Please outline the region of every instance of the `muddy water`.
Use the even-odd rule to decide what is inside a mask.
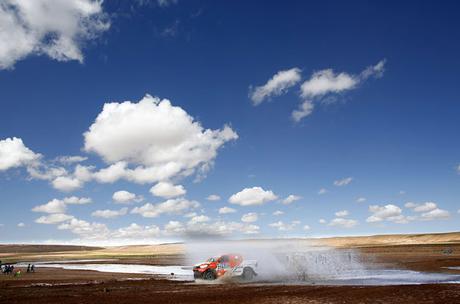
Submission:
[[[316,274],[313,276],[308,276],[308,274],[301,278],[297,277],[278,277],[264,278],[263,275],[257,277],[258,283],[277,284],[303,284],[326,285],[392,285],[415,284],[452,283],[460,283],[460,275],[456,275],[440,273],[432,273],[398,269],[364,269],[360,268],[355,270],[351,269],[345,270],[335,273],[330,273],[320,276]],[[191,267],[181,266],[163,266],[141,265],[117,264],[103,264],[91,263],[83,264],[49,263],[38,264],[37,267],[59,268],[71,270],[89,270],[103,272],[134,274],[148,274],[155,275],[172,280],[193,281],[193,275]],[[72,261],[75,263],[80,261]]]

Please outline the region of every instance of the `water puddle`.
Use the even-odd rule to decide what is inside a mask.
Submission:
[[[395,269],[379,269],[365,270],[359,269],[359,271],[348,270],[338,273],[319,276],[299,278],[272,278],[268,279],[261,276],[258,280],[268,284],[272,283],[277,284],[303,284],[326,285],[394,285],[417,284],[456,283],[460,283],[460,275],[456,275],[440,273],[432,273]],[[163,266],[118,264],[68,264],[62,263],[50,264],[37,264],[37,267],[60,268],[70,270],[88,270],[113,273],[140,274],[146,274],[160,276],[167,279],[185,281],[194,281],[192,269],[186,266]]]

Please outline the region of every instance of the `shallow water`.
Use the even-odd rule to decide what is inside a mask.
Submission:
[[[280,278],[268,280],[261,277],[259,278],[265,283],[271,283],[278,284],[282,283],[289,284],[304,284],[327,285],[393,285],[416,284],[455,283],[460,283],[460,275],[456,275],[440,273],[432,273],[395,269],[374,269],[364,270],[360,269],[359,271],[350,270],[339,273],[326,275],[319,277],[306,277],[301,280],[289,278],[284,280]],[[144,274],[157,275],[171,280],[194,281],[192,269],[186,266],[163,266],[141,265],[115,264],[73,264],[57,263],[55,264],[37,264],[37,267],[46,267],[59,268],[73,270],[90,270],[102,272],[119,273]]]

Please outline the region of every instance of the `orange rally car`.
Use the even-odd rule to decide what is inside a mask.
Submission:
[[[213,280],[222,277],[222,276],[239,277],[243,278],[245,280],[251,280],[257,275],[256,271],[257,267],[257,261],[251,260],[243,260],[242,256],[238,254],[226,254],[216,258],[210,258],[204,262],[196,265],[193,267],[194,277],[196,279]]]

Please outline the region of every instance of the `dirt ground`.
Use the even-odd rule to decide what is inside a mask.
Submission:
[[[200,284],[165,280],[146,275],[132,274],[115,274],[86,271],[38,268],[36,273],[30,274],[25,273],[19,278],[0,275],[0,303],[126,303],[295,303],[434,303],[460,303],[460,284],[407,285],[395,286],[335,286],[289,285],[240,284],[236,283],[226,284]],[[392,268],[403,268],[421,271],[446,272],[460,274],[459,270],[449,270],[444,267],[460,265],[460,244],[434,244],[432,245],[410,245],[366,246],[355,249],[360,251],[363,259],[376,265]],[[183,263],[183,255],[179,254],[170,255],[154,254],[142,256],[123,256],[122,262],[167,265],[177,265]]]

